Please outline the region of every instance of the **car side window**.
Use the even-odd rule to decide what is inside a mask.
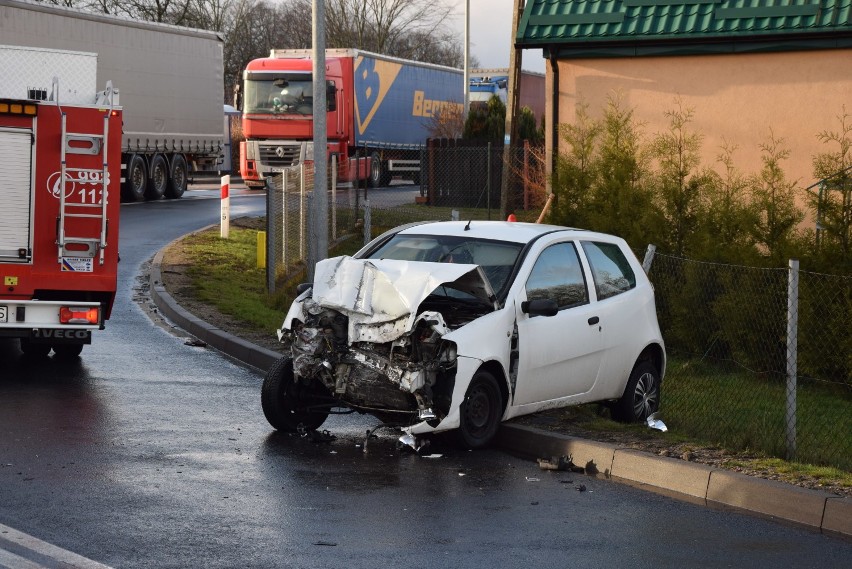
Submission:
[[[635,275],[627,259],[619,246],[613,243],[591,242],[584,241],[582,245],[592,272],[598,299],[600,300],[612,297],[636,287]]]
[[[541,253],[536,261],[525,286],[528,300],[551,299],[555,300],[560,309],[588,302],[588,293],[585,280],[577,251],[573,243],[559,243],[550,246]]]

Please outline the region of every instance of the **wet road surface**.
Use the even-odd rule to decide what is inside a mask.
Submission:
[[[360,415],[332,416],[324,426],[337,438],[327,443],[276,433],[265,423],[259,403],[260,374],[205,348],[186,346],[183,338],[152,322],[132,299],[138,293],[137,275],[154,252],[177,236],[218,221],[218,201],[191,191],[184,200],[123,206],[119,292],[112,318],[75,363],[23,359],[14,342],[0,340],[0,524],[115,568],[430,567],[508,567],[531,566],[588,567],[845,567],[852,556],[852,543],[764,520],[680,502],[622,485],[571,474],[540,471],[535,464],[494,451],[462,452],[438,442],[429,450],[441,457],[427,458],[397,448],[395,435],[385,430],[364,449],[364,435],[377,421]],[[263,213],[263,195],[231,190],[232,217]],[[0,551],[11,548],[0,531]],[[59,566],[41,558],[39,566]]]

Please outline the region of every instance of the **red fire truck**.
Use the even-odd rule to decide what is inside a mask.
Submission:
[[[91,340],[92,330],[103,329],[114,302],[117,280],[119,213],[120,204],[122,119],[117,93],[108,82],[104,91],[97,93],[94,84],[96,55],[77,52],[0,46],[0,76],[5,77],[0,87],[0,279],[0,336],[19,338],[22,351],[27,355],[46,356],[53,350],[57,358],[76,357]]]

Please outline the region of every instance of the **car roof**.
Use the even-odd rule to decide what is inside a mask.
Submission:
[[[574,236],[583,236],[587,238],[601,234],[585,230],[554,225],[518,222],[471,220],[473,221],[448,221],[430,222],[407,227],[398,233],[402,235],[424,235],[463,236],[478,239],[489,239],[521,243],[528,243],[546,233],[561,232]]]

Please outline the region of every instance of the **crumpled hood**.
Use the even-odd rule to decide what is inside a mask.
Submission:
[[[349,342],[389,342],[410,331],[415,323],[418,305],[436,289],[443,285],[468,293],[497,308],[495,296],[487,278],[478,265],[408,261],[381,259],[356,259],[345,255],[320,261],[316,266],[312,292],[312,302],[323,308],[337,310],[349,317]],[[285,321],[285,327],[289,328],[297,304],[302,304],[301,310],[310,310],[311,300],[299,296]]]

